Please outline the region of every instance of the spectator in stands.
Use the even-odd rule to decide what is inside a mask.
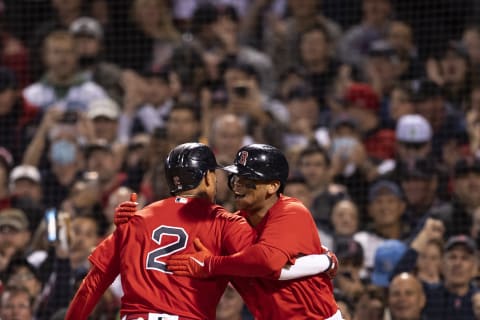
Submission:
[[[324,145],[328,144],[328,133],[325,126],[328,121],[327,111],[321,112],[318,102],[314,93],[310,87],[306,86],[301,86],[291,90],[287,98],[286,103],[288,114],[288,120],[285,131],[283,134],[283,144],[288,152],[304,148],[312,143],[316,143],[320,145]]]
[[[443,281],[440,285],[436,284],[432,285],[422,282],[427,299],[427,301],[424,312],[428,319],[435,319],[444,320],[456,318],[467,319],[474,319],[472,301],[472,297],[477,290],[473,284],[473,280],[477,272],[476,246],[474,240],[464,235],[457,235],[449,238],[444,247],[442,262],[442,269]],[[415,267],[420,243],[425,243],[425,239],[437,239],[442,237],[443,233],[443,225],[438,221],[432,219],[427,221],[423,230],[412,243],[396,267],[396,273],[412,271]]]
[[[28,102],[45,110],[54,107],[64,110],[68,109],[72,110],[85,111],[89,103],[95,99],[108,97],[102,88],[78,72],[77,65],[77,56],[75,52],[75,41],[72,35],[66,31],[55,31],[47,36],[43,44],[43,55],[46,71],[41,81],[36,82],[24,89],[23,96]]]
[[[361,23],[354,26],[345,33],[340,43],[340,53],[343,62],[349,63],[361,68],[365,60],[366,55],[371,43],[376,40],[383,39],[387,36],[391,21],[390,17],[392,13],[392,5],[390,0],[362,0],[362,10],[363,14]]]
[[[260,79],[256,70],[250,65],[234,62],[227,65],[224,74],[224,82],[228,97],[227,110],[241,117],[242,121],[246,121],[248,134],[252,136],[255,141],[275,145],[280,145],[282,141],[277,141],[281,137],[279,125],[287,123],[288,119],[288,113],[284,105],[277,101],[263,94],[260,90]]]
[[[33,299],[30,295],[28,289],[21,287],[6,287],[1,296],[0,313],[1,319],[6,320],[33,320]]]
[[[113,100],[109,98],[94,100],[88,105],[87,116],[92,122],[93,126],[94,138],[97,139],[102,139],[106,140],[110,144],[118,143],[117,134],[119,129],[118,128],[120,113],[120,109],[117,103]]]
[[[143,73],[143,77],[146,84],[146,89],[142,96],[141,92],[138,92],[139,96],[138,99],[130,100],[125,100],[124,109],[120,121],[120,129],[119,136],[122,141],[126,141],[135,133],[143,132],[151,134],[157,128],[165,128],[166,119],[172,108],[174,103],[172,93],[171,82],[173,74],[173,70],[159,70],[157,71],[148,71]]]
[[[335,246],[333,251],[335,252],[341,267],[340,271],[334,280],[335,287],[345,294],[347,298],[355,304],[358,300],[365,289],[365,286],[362,280],[361,268],[362,270],[364,256],[361,244],[354,240],[345,238],[338,241]]]
[[[113,192],[109,195],[107,206],[105,206],[103,210],[103,214],[106,220],[109,225],[107,232],[109,234],[114,231],[115,226],[113,222],[114,218],[115,208],[121,203],[125,201],[129,201],[131,193],[135,191],[125,186],[119,187]],[[141,201],[140,199],[136,201]],[[141,207],[141,205],[138,206]]]
[[[431,155],[432,147],[431,139],[432,137],[432,129],[429,123],[423,116],[416,114],[408,114],[399,118],[396,127],[396,143],[395,147],[396,151],[396,157],[400,161],[409,161],[426,158]]]
[[[426,304],[426,299],[421,282],[413,275],[408,273],[401,273],[393,278],[389,286],[388,293],[388,305],[392,320],[426,320],[422,315],[422,311]]]
[[[28,50],[23,44],[23,43],[7,30],[7,25],[5,22],[5,5],[0,10],[0,42],[2,43],[2,47],[0,51],[0,64],[12,70],[18,80],[20,89],[26,86],[31,82],[29,54]]]
[[[462,42],[466,49],[468,53],[470,62],[471,62],[474,72],[478,72],[480,69],[480,27],[477,25],[473,25],[468,27],[463,31]]]
[[[184,143],[194,141],[198,141],[201,133],[201,115],[199,111],[195,106],[188,104],[177,104],[172,107],[172,109],[168,115],[166,125],[166,135],[168,138],[171,147]]]
[[[109,43],[111,44],[109,55],[122,67],[132,69],[139,73],[148,68],[155,70],[162,70],[169,62],[173,55],[174,50],[180,41],[180,35],[173,24],[171,11],[168,3],[162,0],[137,0],[129,2],[131,13],[125,17],[129,20],[118,21],[119,29],[114,30],[114,36]]]
[[[279,73],[283,72],[286,68],[295,65],[300,59],[300,49],[298,45],[300,42],[300,37],[305,31],[318,24],[322,24],[328,31],[330,39],[339,39],[341,35],[341,27],[334,21],[325,16],[321,10],[321,7],[318,1],[312,0],[301,1],[289,0],[288,5],[291,10],[292,15],[284,20],[282,20],[274,14],[271,15],[271,19],[267,20],[268,25],[264,28],[263,41],[263,50],[271,57],[276,68],[280,68]],[[260,13],[252,11],[250,14],[254,16]],[[337,45],[333,42],[332,46],[333,48]]]
[[[336,239],[343,238],[347,238],[352,237],[355,233],[359,231],[359,227],[360,225],[358,208],[354,202],[349,199],[344,199],[337,202],[332,209],[331,218],[331,223],[333,227],[333,233]]]
[[[474,212],[480,205],[478,186],[480,185],[480,160],[470,157],[458,160],[454,168],[453,187],[453,199],[452,203],[454,215],[452,214],[451,220],[447,228],[448,235],[457,234],[469,234],[473,219],[472,218]]]
[[[12,244],[16,252],[20,254],[24,254],[27,250],[31,238],[31,234],[29,230],[29,223],[27,218],[24,212],[18,209],[11,208],[9,209],[3,209],[0,213],[0,243],[8,243]]]
[[[49,16],[47,20],[42,21],[39,25],[36,25],[31,37],[29,45],[31,49],[32,69],[34,75],[34,79],[36,79],[40,76],[42,71],[41,58],[41,52],[42,44],[49,35],[57,30],[67,30],[73,21],[82,16],[82,14],[85,8],[84,7],[81,0],[68,0],[64,1],[54,0],[50,0],[51,3],[54,10],[53,16]]]
[[[44,287],[42,294],[42,300],[36,314],[37,318],[47,319],[57,310],[63,307],[67,307],[74,293],[74,287],[75,279],[84,276],[88,271],[90,267],[88,257],[92,250],[98,243],[104,232],[102,228],[104,226],[103,222],[98,220],[90,215],[72,216],[68,225],[68,215],[63,215],[58,218],[59,229],[65,228],[70,240],[66,243],[59,241],[55,243],[54,250],[50,250],[47,257],[40,266],[40,270],[48,280]]]
[[[440,160],[442,155],[442,150],[445,143],[451,136],[460,134],[465,131],[464,125],[458,113],[457,113],[447,104],[443,93],[441,87],[429,80],[421,80],[413,83],[412,92],[413,90],[412,101],[414,105],[415,112],[423,116],[431,125],[433,132],[432,142],[433,154],[437,160]]]
[[[302,202],[305,207],[311,208],[313,197],[305,178],[301,175],[289,177],[285,185],[284,191],[283,193],[287,196],[296,198]],[[321,236],[322,244],[329,248],[333,248],[332,247],[329,240],[325,241],[325,237]]]
[[[368,156],[377,159],[391,159],[394,155],[393,144],[394,146],[395,136],[393,130],[382,128],[378,113],[380,109],[380,101],[378,95],[370,85],[359,83],[354,83],[348,87],[344,97],[345,101],[344,112],[353,118],[358,125]],[[382,2],[387,0],[377,0]],[[378,1],[376,0],[367,0],[370,1]]]
[[[379,95],[381,107],[380,109],[383,115],[388,112],[384,109],[389,104],[385,101],[389,99],[390,93],[394,85],[401,75],[400,62],[399,56],[395,50],[387,41],[382,39],[374,41],[370,44],[365,61],[363,65],[363,72],[365,80],[374,88],[375,92]]]
[[[438,188],[439,184],[439,173],[433,161],[422,158],[418,159],[400,162],[396,171],[396,174],[406,198],[408,205],[408,209],[405,218],[411,229],[415,229],[427,216],[435,216],[446,220],[451,213],[451,204],[443,201],[439,198]]]
[[[411,26],[407,22],[397,20],[391,22],[388,32],[387,39],[388,42],[396,52],[396,54],[399,59],[398,63],[400,78],[402,80],[412,80],[418,78],[424,74],[423,66],[419,60],[418,51],[414,41],[413,31]]]
[[[330,229],[330,214],[335,202],[346,195],[346,189],[342,186],[332,182],[330,172],[330,158],[327,151],[317,145],[311,145],[301,151],[298,160],[298,169],[300,173],[304,178],[311,192],[312,204],[310,208],[315,221],[316,221],[317,227],[322,228]]]
[[[378,247],[388,239],[405,239],[410,231],[408,227],[403,221],[403,216],[405,213],[406,205],[401,188],[395,182],[386,180],[379,180],[370,187],[368,197],[369,201],[368,210],[369,217],[371,218],[372,222],[367,228],[356,233],[353,238],[361,244],[365,253],[364,267],[367,272],[371,270],[376,265],[375,256]]]
[[[41,279],[36,268],[26,260],[24,256],[16,256],[11,261],[6,272],[7,276],[6,281],[7,286],[16,287],[22,287],[26,288],[31,296],[35,302],[32,307],[36,307],[35,303],[37,303],[43,284]]]
[[[74,36],[76,53],[78,57],[79,70],[82,71],[87,78],[101,86],[107,93],[110,97],[120,104],[123,102],[123,97],[133,94],[137,90],[143,90],[145,85],[141,78],[133,70],[123,70],[114,64],[106,61],[104,57],[104,33],[102,27],[98,21],[89,17],[81,17],[72,22],[69,28],[70,33]]]
[[[18,197],[27,197],[33,201],[39,203],[41,203],[43,197],[42,190],[42,184],[41,177],[40,173],[36,167],[29,165],[20,165],[12,169],[9,177],[10,189],[11,194]]]
[[[443,251],[443,243],[442,239],[432,239],[426,243],[424,247],[420,251],[419,249],[415,272],[416,276],[422,281],[429,284],[433,285],[441,283],[441,263]]]
[[[462,111],[466,110],[467,104],[467,99],[470,93],[472,82],[472,71],[468,53],[464,45],[460,42],[454,41],[450,41],[444,50],[438,54],[438,60],[434,60],[430,59],[427,63],[427,77],[443,88],[445,100],[449,102],[454,109]]]
[[[9,150],[13,155],[15,162],[20,162],[28,143],[32,138],[40,117],[40,113],[37,107],[31,105],[21,98],[17,81],[15,76],[11,70],[4,67],[0,67],[0,144]]]
[[[251,138],[246,133],[246,127],[245,125],[238,116],[231,113],[224,113],[213,118],[207,130],[205,130],[207,126],[205,122],[203,133],[204,134],[209,132],[209,138],[208,143],[214,152],[218,163],[221,164],[227,164],[231,162],[231,159],[234,159],[238,150],[243,146],[252,142]],[[234,200],[232,192],[230,192],[227,181],[229,175],[225,172],[217,172],[217,185],[218,185],[216,198],[218,203],[232,210],[234,209]],[[207,116],[204,112],[203,117]]]
[[[317,98],[320,110],[326,110],[326,105],[325,96],[327,91],[332,85],[334,80],[337,75],[340,64],[338,60],[334,57],[334,53],[333,42],[327,29],[321,24],[317,24],[303,32],[300,36],[300,58],[301,64],[304,68],[306,73],[306,80],[313,89],[315,97]]]
[[[124,185],[134,190],[140,190],[142,182],[146,173],[148,170],[150,165],[148,157],[149,155],[149,150],[151,142],[151,136],[146,134],[137,134],[132,137],[128,145],[124,151],[122,166],[120,170],[126,173],[127,179],[124,183]]]
[[[353,235],[359,231],[360,222],[358,208],[352,200],[348,199],[342,199],[335,203],[332,209],[330,220],[330,224],[328,228],[323,226],[319,228],[322,244],[330,248],[335,248],[337,242],[343,239],[348,239],[353,237]]]
[[[87,171],[96,173],[100,196],[100,200],[102,207],[106,206],[111,193],[124,183],[126,179],[125,173],[118,171],[122,163],[120,159],[116,159],[111,145],[106,140],[95,140],[86,146],[84,151]]]
[[[480,319],[480,293],[478,290],[473,296],[472,298],[473,310],[474,311],[475,319],[476,320]]]
[[[262,91],[268,94],[272,94],[274,90],[276,81],[275,74],[276,70],[273,67],[271,59],[264,53],[243,44],[239,40],[239,17],[237,11],[233,5],[223,5],[215,6],[212,4],[207,3],[205,4],[200,4],[195,10],[192,21],[192,31],[195,36],[195,43],[203,53],[203,58],[210,81],[214,82],[219,80],[221,76],[221,62],[234,61],[244,64],[250,64],[259,74]]]
[[[12,199],[9,189],[9,176],[10,170],[13,164],[13,157],[7,149],[0,147],[0,210],[6,208],[10,208]]]

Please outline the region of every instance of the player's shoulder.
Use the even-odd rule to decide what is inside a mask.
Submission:
[[[283,195],[281,195],[278,200],[275,206],[279,208],[280,210],[289,209],[293,209],[301,211],[308,211],[308,209],[304,206],[302,202],[296,198]]]
[[[212,212],[214,216],[215,219],[218,219],[222,221],[231,222],[246,222],[245,218],[243,216],[236,214],[230,212],[224,208],[220,206],[217,206],[213,208]]]

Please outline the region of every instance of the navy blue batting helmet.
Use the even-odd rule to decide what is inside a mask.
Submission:
[[[212,171],[221,167],[217,164],[215,156],[209,147],[200,143],[184,143],[171,150],[165,162],[165,174],[170,193],[173,195],[179,192],[196,188],[208,171]]]
[[[289,173],[289,167],[287,159],[280,150],[270,145],[262,144],[252,144],[243,147],[239,150],[233,164],[225,167],[223,169],[228,172],[235,175],[247,178],[252,180],[263,181],[279,180],[281,184],[280,192],[283,192],[283,188],[287,180]]]

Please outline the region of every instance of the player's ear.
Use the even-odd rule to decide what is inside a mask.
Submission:
[[[211,185],[215,185],[216,183],[216,175],[214,171],[208,171],[205,175],[204,177],[205,183],[207,187]]]
[[[279,189],[281,185],[280,181],[276,180],[269,182],[269,184],[267,186],[267,192],[270,194],[276,194]]]

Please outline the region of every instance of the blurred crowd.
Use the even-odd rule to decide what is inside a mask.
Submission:
[[[212,147],[221,166],[232,162],[239,147],[254,142],[272,144],[286,153],[291,172],[284,194],[299,198],[311,211],[323,243],[336,253],[341,266],[334,282],[336,297],[345,320],[399,320],[480,319],[479,265],[480,225],[480,23],[480,5],[474,0],[443,1],[433,0],[170,0],[4,0],[0,2],[0,319],[61,319],[77,287],[89,269],[88,254],[113,228],[114,207],[137,191],[141,207],[169,195],[164,178],[163,161],[170,148],[185,142],[200,141]],[[251,319],[238,293],[229,286],[218,307],[217,319]],[[117,319],[122,288],[117,280],[104,296],[91,319]],[[225,174],[219,173],[217,202],[230,210],[235,210]],[[43,217],[51,209],[55,213],[53,226]]]

